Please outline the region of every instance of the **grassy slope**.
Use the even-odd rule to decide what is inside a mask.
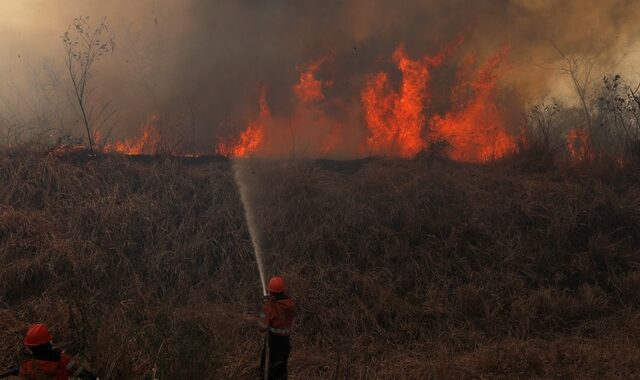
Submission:
[[[373,160],[353,173],[342,173],[313,163],[256,165],[253,172],[252,194],[267,256],[268,272],[286,275],[300,309],[291,362],[293,378],[572,377],[627,377],[640,371],[640,187],[635,171],[587,175],[581,170],[526,173],[513,162],[477,167],[427,161]],[[82,352],[104,378],[149,378],[154,370],[161,379],[251,378],[257,365],[260,340],[244,313],[260,307],[260,287],[241,207],[228,163],[189,165],[165,159],[140,164],[118,157],[77,164],[28,154],[0,157],[0,323],[1,365],[11,366],[28,322],[44,321],[52,325],[57,339],[73,352]]]

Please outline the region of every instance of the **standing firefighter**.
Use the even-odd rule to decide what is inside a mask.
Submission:
[[[265,298],[263,305],[263,311],[258,322],[258,326],[261,331],[266,333],[265,344],[262,351],[260,368],[261,378],[264,378],[265,371],[268,371],[268,379],[273,380],[286,380],[288,373],[287,363],[290,351],[290,342],[289,337],[293,325],[295,310],[295,302],[285,294],[287,287],[283,278],[277,276],[270,279],[267,289],[269,293]],[[265,358],[268,354],[269,364],[265,370]]]
[[[18,376],[22,379],[31,380],[66,380],[70,377],[79,378],[83,380],[96,380],[97,377],[81,367],[74,359],[74,358],[54,347],[51,342],[53,338],[49,332],[47,326],[43,324],[34,324],[28,330],[24,340],[24,344],[26,348],[26,355],[20,362],[20,366],[10,371],[12,375]]]

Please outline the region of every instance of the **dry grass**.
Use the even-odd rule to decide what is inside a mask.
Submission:
[[[528,170],[521,157],[488,166],[468,166],[424,158],[416,160],[370,160],[351,164],[266,162],[254,164],[251,196],[262,233],[268,272],[286,275],[300,308],[291,361],[291,379],[458,378],[627,378],[640,376],[640,189],[637,169],[562,167]],[[59,342],[73,352],[82,353],[104,379],[167,379],[254,378],[261,340],[244,314],[260,307],[260,287],[249,238],[228,162],[186,164],[166,157],[140,163],[115,156],[77,163],[50,157],[12,152],[0,156],[0,337],[2,365],[11,366],[28,322],[49,322]]]

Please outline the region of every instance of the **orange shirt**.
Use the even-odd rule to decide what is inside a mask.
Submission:
[[[78,369],[78,366],[72,358],[73,357],[61,352],[59,361],[47,360],[41,360],[33,358],[26,359],[20,364],[19,375],[22,379],[35,380],[65,380],[69,379],[69,374]]]
[[[270,332],[277,335],[286,336],[290,335],[294,320],[295,312],[295,302],[289,298],[277,299],[271,298],[263,304],[263,313],[258,323],[261,329],[265,330],[268,328]]]

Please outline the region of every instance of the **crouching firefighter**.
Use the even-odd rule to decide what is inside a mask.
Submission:
[[[267,378],[270,380],[286,380],[288,375],[288,360],[290,352],[290,333],[293,326],[295,311],[295,302],[285,294],[287,287],[283,278],[277,276],[270,279],[267,288],[269,295],[265,297],[263,304],[263,311],[258,322],[258,326],[260,331],[265,333],[265,343],[262,350],[260,369],[261,379]],[[265,361],[269,362],[265,369]],[[269,360],[264,360],[266,356]]]
[[[66,380],[72,377],[84,380],[97,380],[97,377],[82,367],[74,358],[54,347],[52,344],[53,337],[49,332],[47,326],[43,324],[34,324],[28,330],[24,339],[25,351],[21,359],[18,367],[6,372],[7,375],[14,375],[26,380]]]

